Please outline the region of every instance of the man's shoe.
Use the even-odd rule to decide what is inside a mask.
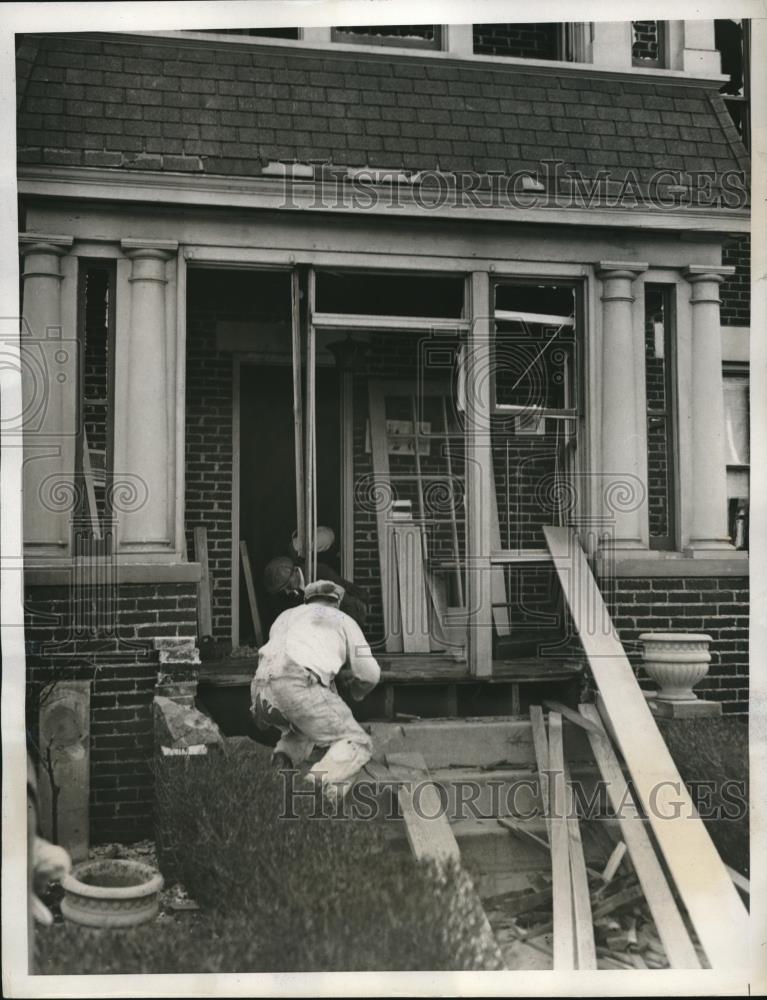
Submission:
[[[288,755],[282,752],[275,752],[272,756],[272,763],[276,770],[280,771],[289,770],[293,770],[294,766],[292,761]]]

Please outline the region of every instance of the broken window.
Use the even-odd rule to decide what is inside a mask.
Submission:
[[[115,299],[115,261],[81,259],[79,265],[78,311],[81,367],[80,376],[80,431],[77,450],[76,475],[78,486],[78,506],[76,511],[74,551],[76,555],[90,555],[105,554],[111,551],[111,519],[108,484],[112,468],[113,434],[113,371]]]
[[[749,532],[749,497],[750,459],[749,436],[749,376],[746,366],[728,365],[724,370],[725,439],[727,470],[728,522],[730,538],[736,549],[747,549]]]
[[[632,21],[632,65],[640,67],[663,67],[665,63],[665,21]]]
[[[676,476],[675,461],[675,408],[673,322],[673,288],[669,286],[646,284],[645,289],[645,379],[647,414],[647,468],[649,535],[649,547],[655,550],[671,550],[676,545],[675,487]]]
[[[392,45],[402,47],[425,48],[440,48],[439,25],[358,25],[356,26],[339,26],[332,29],[333,41],[360,44]]]

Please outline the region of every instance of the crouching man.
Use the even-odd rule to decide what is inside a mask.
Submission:
[[[328,748],[323,757],[308,771],[307,780],[320,786],[329,799],[343,797],[350,786],[350,780],[372,755],[372,741],[354,718],[348,706],[336,692],[336,678],[345,683],[352,697],[359,701],[375,688],[380,676],[380,669],[359,626],[351,617],[340,610],[345,588],[331,581],[319,580],[306,586],[303,604],[285,611],[273,622],[267,643],[260,650],[258,667],[251,685],[251,711],[258,728],[279,727],[282,735],[273,753],[273,762],[280,767],[297,767],[305,761],[315,746]]]

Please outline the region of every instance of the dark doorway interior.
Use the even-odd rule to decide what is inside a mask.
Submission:
[[[240,383],[240,538],[247,542],[253,573],[259,610],[266,633],[278,610],[263,587],[264,566],[275,556],[288,555],[292,533],[296,527],[292,372],[289,366],[242,364]],[[318,524],[331,526],[338,540],[340,534],[341,512],[340,486],[341,465],[340,405],[338,376],[336,370],[317,368],[317,426]],[[240,644],[254,644],[254,635],[246,587],[241,573],[239,592]],[[322,555],[322,560],[337,567],[337,546],[331,553]]]

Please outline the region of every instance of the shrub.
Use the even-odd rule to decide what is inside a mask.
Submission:
[[[256,747],[251,753],[228,753],[204,758],[166,758],[157,769],[158,822],[166,850],[187,890],[203,907],[200,916],[156,923],[128,931],[90,932],[71,926],[56,927],[43,934],[38,968],[45,973],[250,972],[485,969],[498,967],[497,952],[478,934],[483,913],[474,895],[466,891],[466,876],[456,867],[441,870],[419,863],[386,836],[386,819],[311,817],[314,803],[304,799],[296,803],[292,819],[279,817],[283,811],[283,782]]]

